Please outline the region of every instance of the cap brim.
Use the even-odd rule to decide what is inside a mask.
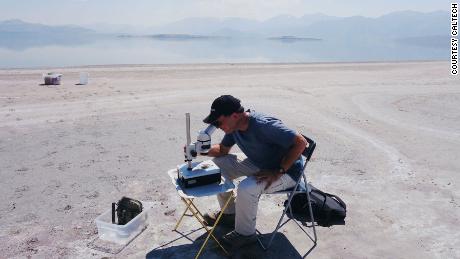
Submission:
[[[210,124],[216,121],[217,119],[215,115],[216,114],[212,114],[212,113],[208,115],[203,121],[205,123]]]

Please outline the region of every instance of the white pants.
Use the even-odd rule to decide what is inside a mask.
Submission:
[[[260,195],[264,193],[270,193],[294,187],[296,183],[290,176],[286,174],[282,175],[279,179],[272,183],[270,187],[265,191],[266,182],[262,182],[258,184],[254,175],[261,170],[256,166],[242,153],[237,153],[235,154],[230,154],[220,157],[214,158],[213,161],[219,166],[224,177],[230,180],[233,180],[246,175],[246,178],[240,181],[237,186],[236,197],[236,201],[232,199],[224,213],[229,214],[235,214],[235,229],[239,234],[246,235],[251,235],[255,233],[256,229],[256,219]],[[217,196],[221,209],[225,204],[230,194],[230,193],[222,193]]]

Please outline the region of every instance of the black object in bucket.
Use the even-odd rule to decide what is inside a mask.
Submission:
[[[346,209],[346,205],[338,196],[324,192],[310,185],[309,186],[311,187],[310,200],[312,206],[312,210],[315,222],[317,222],[319,226],[328,227],[335,225],[345,225]],[[307,193],[298,193],[293,196],[291,203],[292,215],[289,209],[287,211],[287,215],[300,221],[311,222],[311,216],[309,212],[307,198]],[[283,205],[287,207],[287,199]]]
[[[117,224],[120,225],[124,225],[130,221],[135,217],[142,212],[143,208],[142,203],[139,201],[131,198],[125,197],[121,197],[123,198],[117,202],[119,203],[112,203],[112,223],[115,224],[115,213],[116,211],[117,219]]]

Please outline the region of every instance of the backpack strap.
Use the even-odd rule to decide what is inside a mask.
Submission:
[[[343,200],[337,196],[333,194],[327,193],[325,193],[325,194],[334,199],[345,209],[346,212],[346,205],[344,201],[343,203]]]
[[[346,205],[344,201],[342,199],[335,195],[330,193],[326,193],[320,190],[315,188],[314,190],[313,188],[311,192],[315,192],[324,196],[324,200],[325,198],[323,205],[324,207],[324,203],[326,202],[326,197],[328,196],[336,200],[345,210],[346,212]]]
[[[318,189],[312,189],[311,192],[313,193],[317,193],[324,197],[324,199],[321,206],[321,210],[322,212],[326,203],[327,195],[327,194]]]
[[[336,200],[340,206],[344,208],[344,209],[346,213],[346,205],[344,201],[334,194],[326,193],[318,189],[312,189],[311,193],[316,193],[322,196],[323,198],[323,203],[320,207],[322,208],[319,210],[321,214],[318,218],[318,221],[317,221],[319,225],[325,227],[331,227],[332,210],[330,209],[326,209],[325,207],[327,199],[328,196],[332,199]]]

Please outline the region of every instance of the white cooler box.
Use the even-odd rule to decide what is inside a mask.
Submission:
[[[48,74],[43,74],[44,81],[45,85],[59,85],[61,84],[61,80],[62,74],[52,73],[46,73]]]

